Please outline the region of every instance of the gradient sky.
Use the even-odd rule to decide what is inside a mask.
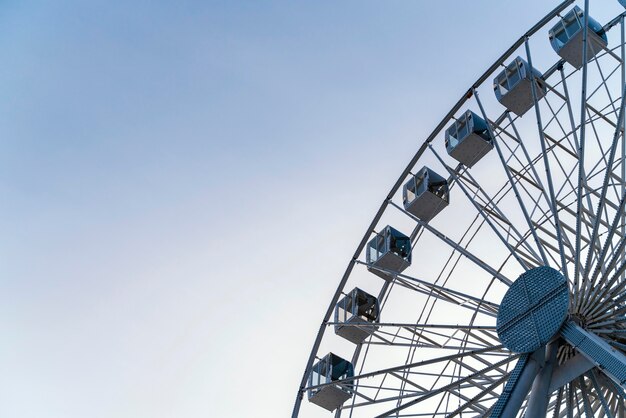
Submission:
[[[383,198],[420,143],[455,101],[495,58],[558,2],[485,0],[477,2],[443,1],[136,1],[4,1],[0,6],[0,130],[0,338],[0,418],[123,418],[276,417],[288,415],[317,329],[348,260]]]

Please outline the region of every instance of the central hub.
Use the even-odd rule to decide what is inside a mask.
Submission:
[[[526,271],[514,282],[506,293],[499,307],[496,329],[501,342],[506,348],[513,352],[522,353],[532,352],[548,343],[558,332],[566,318],[569,304],[569,293],[567,281],[561,273],[552,268],[542,266]]]

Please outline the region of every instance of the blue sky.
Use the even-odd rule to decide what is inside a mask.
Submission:
[[[0,373],[0,415],[14,418],[287,416],[315,333],[346,264],[382,199],[421,142],[453,103],[502,51],[557,3],[484,1],[392,1],[293,2],[269,1],[103,2],[56,1],[4,2],[0,7],[0,129],[0,231]]]

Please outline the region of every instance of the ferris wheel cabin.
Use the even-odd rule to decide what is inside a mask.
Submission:
[[[366,258],[368,270],[386,280],[392,280],[396,274],[401,272],[407,268],[411,263],[411,245],[409,237],[403,234],[390,226],[386,226],[383,231],[379,233],[368,243],[366,253]]]
[[[533,107],[534,101],[532,91],[531,77],[535,79],[536,85],[535,91],[537,101],[546,95],[546,85],[540,72],[531,66],[524,60],[518,56],[494,79],[494,90],[498,101],[510,111],[520,116]]]
[[[356,287],[346,296],[338,302],[335,308],[335,333],[340,336],[356,344],[360,344],[367,338],[377,330],[377,323],[379,319],[379,304],[377,298]]]
[[[470,168],[484,156],[493,149],[494,145],[493,139],[490,134],[486,121],[473,112],[468,110],[446,130],[445,139],[445,143],[446,149],[449,155],[466,166]]]
[[[410,320],[414,327],[406,327],[404,322],[381,324],[379,300],[356,286],[346,293],[346,276],[341,281],[342,298],[334,304],[334,326],[335,334],[357,345],[349,361],[330,352],[320,359],[323,332],[319,333],[300,386],[293,417],[297,416],[305,391],[309,401],[331,412],[340,409],[336,415],[361,416],[435,416],[474,415],[474,411],[483,416],[513,417],[523,413],[529,418],[551,416],[587,416],[625,417],[626,397],[622,389],[626,380],[626,360],[621,328],[615,324],[626,323],[623,314],[623,301],[611,299],[611,284],[621,273],[608,272],[589,277],[588,288],[606,289],[607,297],[597,293],[586,294],[575,286],[571,289],[566,278],[560,271],[541,265],[544,255],[529,255],[520,247],[522,234],[516,236],[498,234],[504,244],[518,260],[525,271],[509,287],[498,306],[487,296],[492,283],[486,281],[482,299],[460,297],[458,305],[467,307],[474,312],[470,324],[474,323],[474,315],[492,318],[496,305],[497,313],[493,339],[488,342],[479,335],[492,332],[486,328],[475,334],[470,325],[457,325],[456,329],[468,335],[461,346],[448,338],[445,331],[439,332],[443,343],[436,339],[430,344],[414,344],[415,338],[426,338],[435,334],[427,329],[451,323],[447,305],[433,305],[440,301],[445,304],[449,293],[456,302],[457,284],[461,288],[467,284],[467,270],[460,268],[443,266],[441,273],[447,275],[446,283],[438,283],[434,269],[431,277],[443,296],[434,298],[426,322]],[[549,92],[561,98],[569,112],[554,111],[546,106],[537,109],[537,123],[541,132],[553,122],[561,127],[571,123],[572,129],[563,129],[563,140],[575,139],[577,129],[587,124],[595,131],[594,120],[602,119],[615,127],[615,135],[620,132],[615,105],[624,88],[623,82],[607,82],[610,75],[625,67],[624,57],[607,48],[607,32],[621,21],[622,49],[625,41],[626,13],[620,8],[621,14],[604,26],[587,16],[588,26],[588,43],[585,52],[582,38],[586,13],[577,6],[565,13],[570,2],[566,1],[541,22],[541,28],[550,24],[549,39],[552,47],[559,57],[550,57],[556,63],[543,75],[522,58],[507,54],[506,62],[501,60],[494,64],[503,66],[492,82],[496,98],[508,112],[521,116],[547,95],[549,78],[567,62],[574,69],[558,81],[550,82],[556,87]],[[490,128],[493,124],[481,109],[481,117],[469,110],[453,119],[463,102],[459,101],[446,117],[445,148],[450,157],[470,169],[495,147],[496,136]],[[385,226],[382,230],[366,235],[368,241],[365,252],[367,270],[390,282],[411,265],[413,245],[431,246],[430,241],[420,241],[420,234],[407,236],[390,226]],[[406,212],[419,219],[420,226],[430,221],[449,204],[449,184],[445,178],[425,166],[415,174],[403,172],[392,193],[394,208],[398,199],[397,187],[404,180],[403,205]],[[493,190],[494,195],[483,192],[490,201],[515,195],[524,212],[531,234],[545,214],[538,202],[546,195],[541,187],[525,189],[529,199],[520,199],[513,185],[523,177],[523,172],[504,179],[506,188],[498,189],[498,184],[491,185],[493,178],[485,175],[487,190]],[[474,258],[468,248],[469,242],[444,239],[457,252],[488,272],[500,274],[504,266],[501,251],[488,251],[495,241],[491,234],[483,234],[486,222],[482,222],[475,231],[473,221],[465,230],[472,233],[472,247],[487,248],[483,259]],[[499,129],[515,142],[531,144],[537,153],[534,159],[522,146],[510,148],[510,156],[499,155],[505,164],[515,159],[523,166],[531,168],[548,152],[529,141],[535,137],[535,131],[523,132],[528,127],[523,125],[519,135],[512,120],[509,127],[500,124]],[[587,164],[600,175],[619,177],[614,171],[616,164],[611,157],[607,160],[602,141],[588,141],[587,161],[571,162],[582,168]],[[610,232],[596,228],[589,237],[577,236],[577,247],[584,248],[584,242],[594,242],[607,233],[603,248],[588,248],[589,268],[601,270],[605,263],[594,260],[596,250],[613,251],[613,260],[621,255],[611,249],[617,239],[623,240],[614,226]],[[570,190],[571,180],[559,159],[578,154],[562,145],[553,147],[550,152],[564,173],[554,176],[548,168],[549,158],[544,160],[546,179],[557,181],[555,190]],[[403,337],[399,332],[407,331],[407,338],[392,338],[377,347],[387,350],[368,355],[366,350],[361,351],[360,344],[377,344],[367,339],[373,335],[384,337],[379,331],[386,326],[399,328],[396,337]],[[470,350],[477,338],[480,348],[468,364],[454,353],[460,366],[457,371],[449,372],[445,360],[449,353],[435,348]],[[581,89],[582,108],[594,106],[593,115],[584,112],[579,125],[572,121],[571,100],[566,90],[566,80],[576,89]],[[406,357],[405,364],[389,368],[378,359],[394,355],[396,349],[404,350],[407,345],[420,351],[419,363],[414,363],[412,358]],[[429,385],[430,378],[438,379],[447,375],[447,386],[462,388],[454,391],[431,391],[421,397],[421,389],[412,394],[406,391],[407,384],[417,387]],[[562,226],[546,224],[540,233],[565,242],[568,234],[576,234],[576,229],[568,226],[571,219],[562,219]],[[573,207],[576,202],[569,194],[557,192],[551,196],[554,210]],[[480,200],[466,193],[486,220],[509,219],[485,207],[479,206]],[[546,248],[553,257],[559,251],[564,259],[568,258],[564,250],[535,235],[538,249]],[[478,362],[489,366],[485,369],[474,373],[478,378],[469,380],[463,368],[471,368]],[[575,295],[585,302],[584,311],[573,310],[568,300]],[[582,67],[587,67],[582,55],[594,63],[589,79],[585,73],[575,74]],[[394,370],[410,370],[395,383],[389,383],[386,376],[395,376]],[[528,325],[524,320],[538,312],[543,315],[541,323]],[[609,193],[604,204],[614,209],[618,198]],[[611,60],[596,59],[605,52],[618,60],[617,69]],[[537,32],[532,30],[515,44],[516,49]],[[382,375],[382,382],[369,384],[363,379]],[[366,373],[355,377],[354,368],[358,361]],[[495,364],[493,353],[504,350],[502,357],[507,356]],[[607,90],[606,98],[601,95],[587,94],[587,80],[590,92]],[[394,287],[384,282],[382,294],[388,295]],[[441,238],[445,234],[428,225],[426,229]],[[408,300],[403,297],[392,301],[404,308]],[[420,156],[406,170],[414,170],[422,160]],[[528,269],[528,260],[537,259],[538,267]],[[541,359],[532,353],[539,348],[547,355]],[[378,223],[387,206],[383,205],[374,221]],[[353,276],[351,264],[345,275],[360,280],[362,276]],[[472,91],[489,83],[481,77],[479,86],[472,86]],[[384,402],[392,406],[385,412],[378,408]],[[363,255],[361,250],[353,261],[361,264]],[[578,204],[588,191],[579,189]],[[625,212],[622,207],[615,216],[616,223]],[[551,120],[544,126],[540,116],[548,116]],[[459,225],[474,218],[473,212],[470,217],[460,219]],[[571,210],[578,222],[583,213]],[[599,204],[597,212],[602,222],[603,211]],[[484,385],[485,379],[502,387]],[[521,298],[517,297],[524,291],[534,293]],[[421,257],[418,264],[428,263],[428,259]],[[423,143],[424,150],[434,137]],[[570,261],[565,261],[563,267],[566,272]],[[617,1],[626,8],[626,0]],[[530,43],[525,43],[530,57]],[[611,187],[606,179],[603,188]],[[608,64],[604,75],[601,67]],[[505,202],[503,215],[509,208]],[[619,145],[615,136],[613,147]],[[475,180],[478,190],[483,186]],[[450,225],[450,231],[460,226]],[[524,353],[525,359],[521,357],[515,353]],[[559,231],[565,235],[559,239]],[[338,339],[332,336],[332,344]],[[521,162],[526,157],[528,164]],[[609,90],[616,90],[613,96]]]
[[[424,167],[404,185],[403,192],[403,203],[405,210],[423,221],[427,222],[431,220],[449,204],[449,189],[447,180],[427,167]]]
[[[566,14],[549,32],[550,43],[559,56],[577,69],[581,68],[583,64],[583,36],[584,14],[583,10],[576,6]],[[590,17],[588,17],[588,24],[587,61],[589,61],[598,53],[607,46],[608,42],[607,36],[602,25]]]
[[[308,390],[308,400],[313,403],[330,411],[337,409],[346,401],[352,397],[353,389],[352,381],[339,384],[331,384],[336,381],[354,377],[354,369],[352,363],[332,353],[329,353],[313,366],[309,377],[308,386],[313,388]],[[325,385],[320,387],[314,386]]]

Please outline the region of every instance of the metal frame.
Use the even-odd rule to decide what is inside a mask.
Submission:
[[[518,40],[468,89],[422,144],[388,193],[348,264],[317,333],[298,391],[292,417],[318,416],[314,406],[301,407],[307,380],[314,361],[325,354],[320,347],[332,347],[338,337],[327,329],[336,325],[331,316],[340,297],[366,279],[379,282],[380,321],[370,337],[340,355],[354,363],[355,377],[332,384],[352,384],[354,396],[335,412],[335,417],[387,416],[572,417],[593,416],[624,417],[626,404],[626,298],[626,151],[624,105],[626,94],[626,43],[624,11],[616,5],[616,17],[605,25],[610,43],[587,61],[589,0],[580,0],[584,8],[582,68],[574,68],[555,55],[552,65],[543,72],[546,95],[538,95],[531,75],[533,110],[519,117],[505,110],[492,95],[490,81],[514,56],[523,55],[531,68],[538,57],[532,46],[548,42],[547,30],[574,1],[568,0],[560,4]],[[501,345],[494,325],[502,295],[522,272],[543,265],[558,269],[568,280],[571,293],[568,320],[556,338],[533,353],[511,353]],[[448,173],[449,194],[454,194],[448,208],[431,221],[422,221],[403,209],[401,187],[418,167],[431,164],[438,173]],[[453,160],[445,151],[444,131],[467,107],[487,122],[495,150],[485,155],[482,163],[470,168]],[[411,266],[401,273],[367,265],[364,248],[377,229],[389,224],[410,234],[413,257]],[[377,279],[373,272],[390,280]]]

